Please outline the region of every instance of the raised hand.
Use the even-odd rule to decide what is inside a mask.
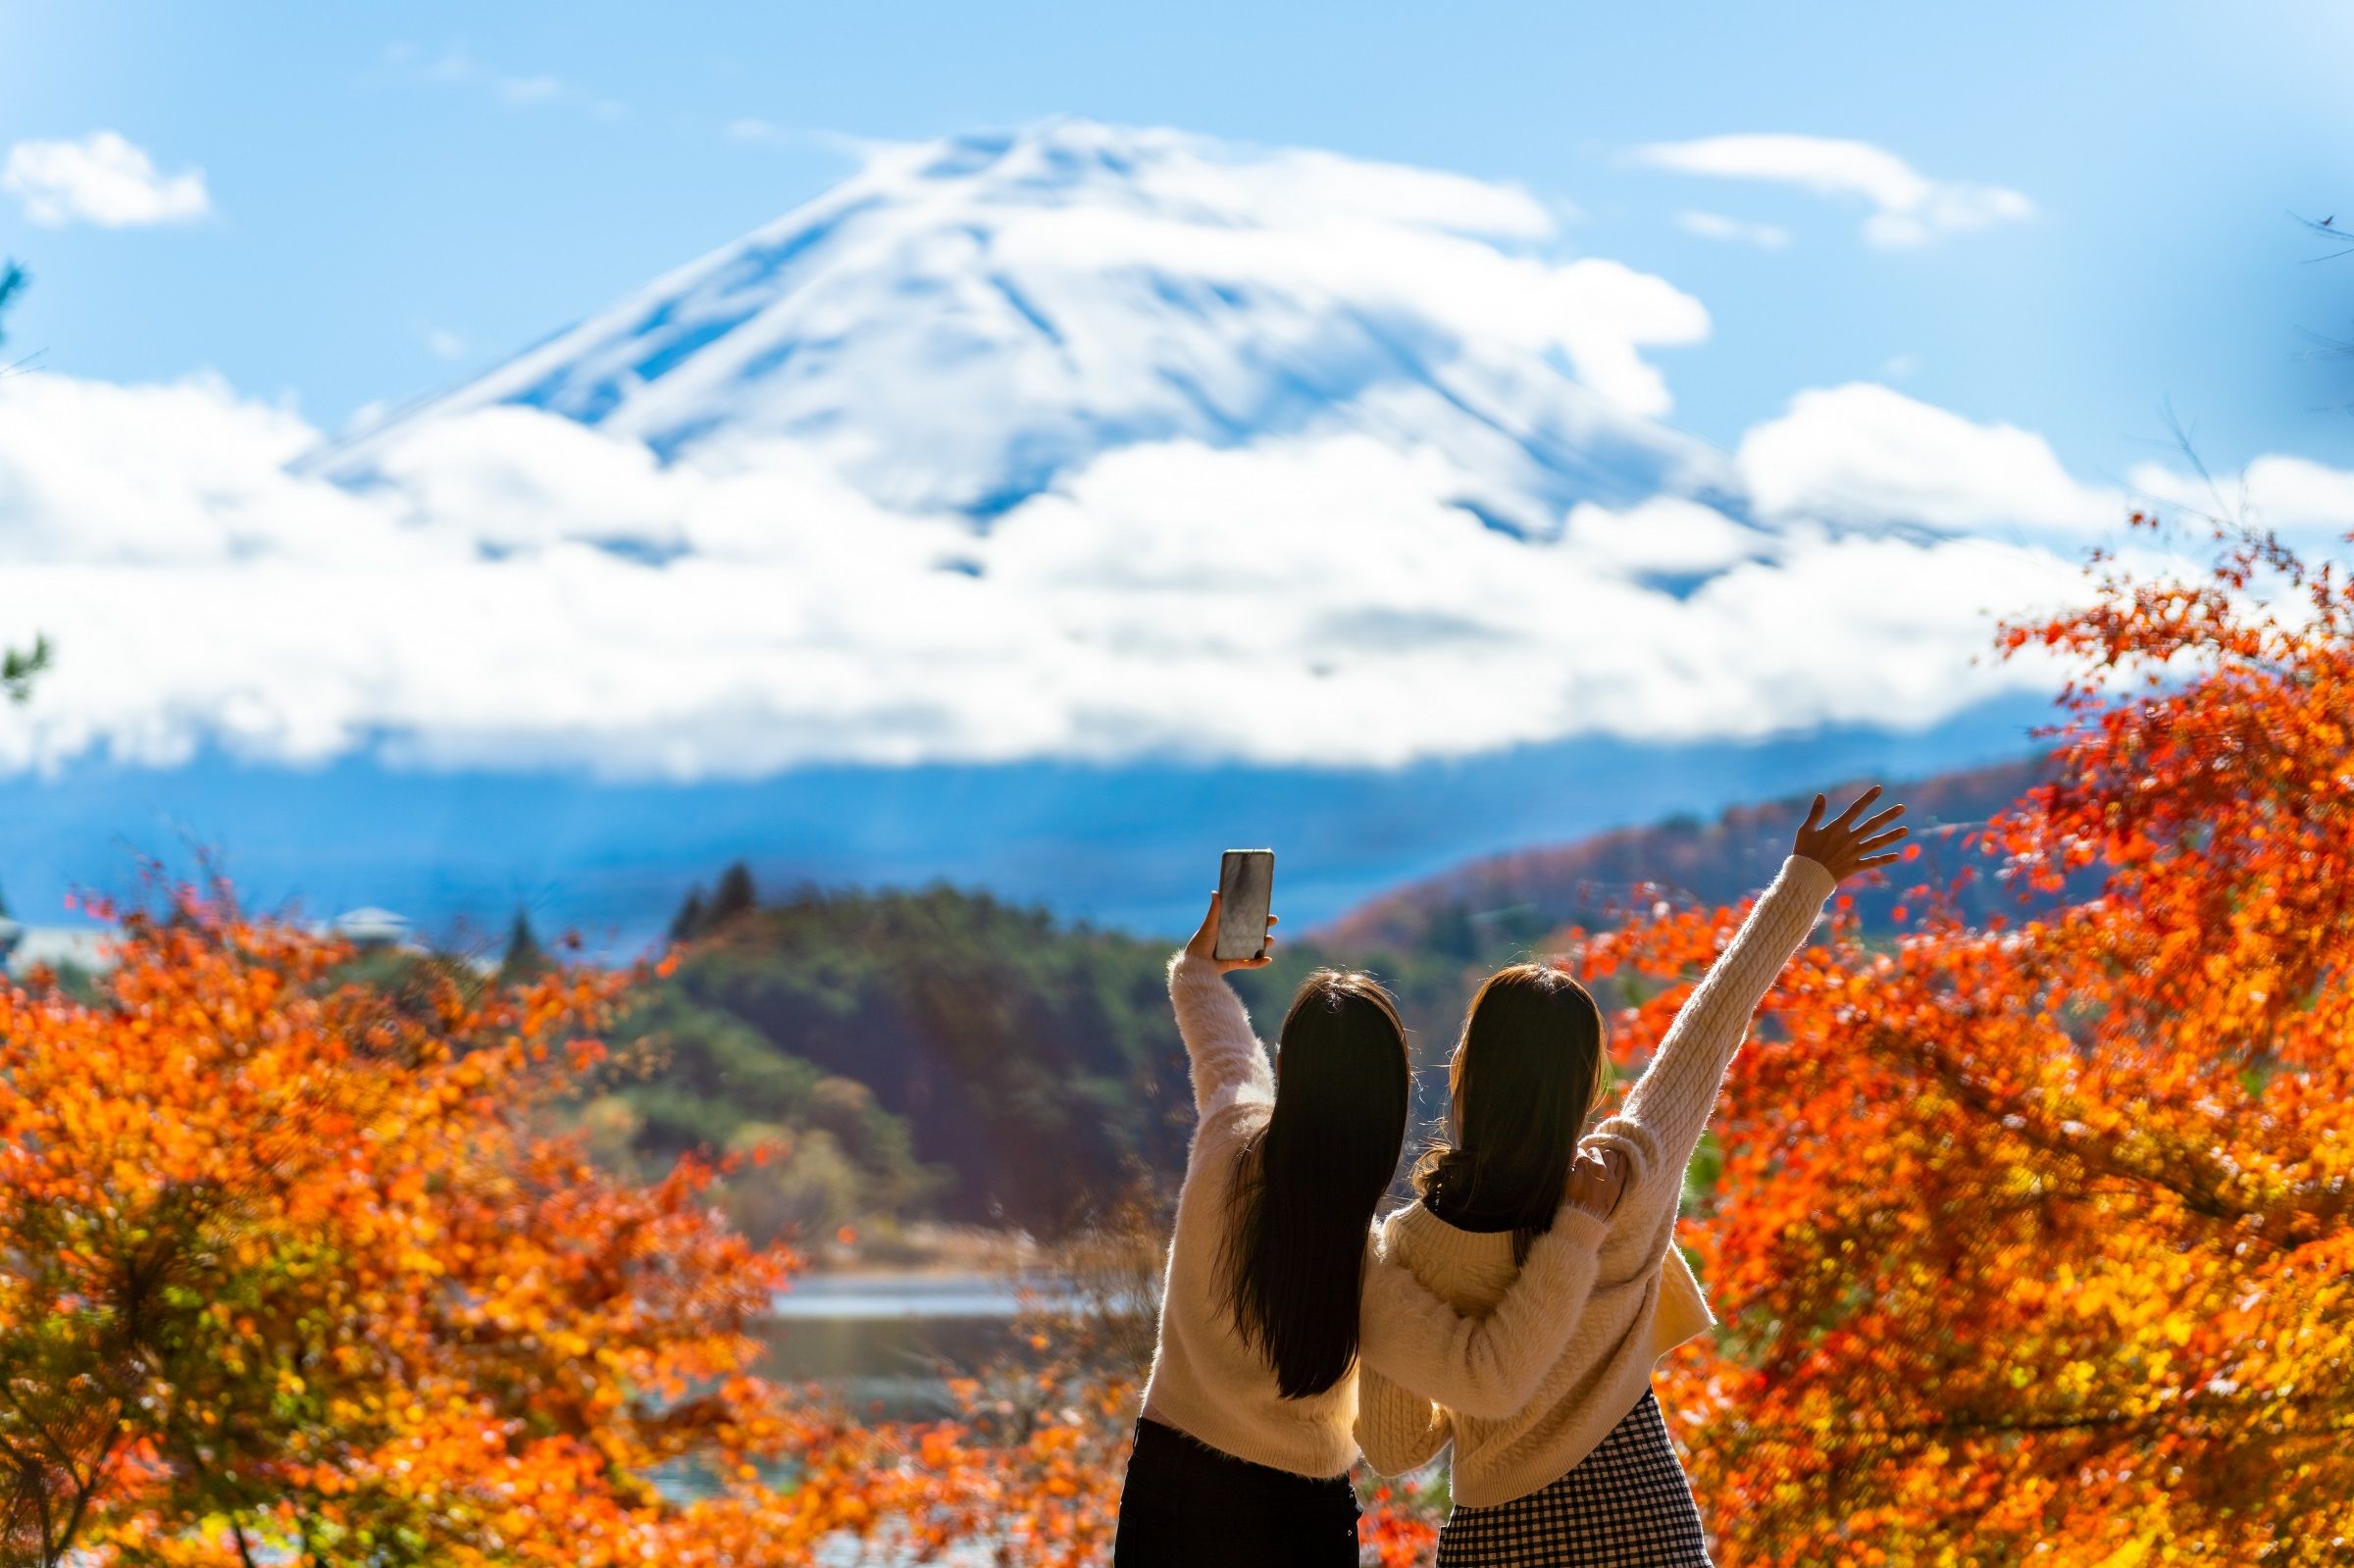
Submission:
[[[1894,862],[1901,857],[1893,846],[1910,835],[1908,829],[1888,826],[1905,812],[1902,804],[1892,805],[1860,820],[1858,816],[1881,794],[1880,785],[1871,785],[1833,820],[1822,821],[1827,805],[1824,795],[1817,794],[1805,823],[1798,830],[1793,852],[1820,864],[1840,881],[1860,871]]]
[[[1624,1184],[1626,1169],[1625,1158],[1617,1149],[1582,1147],[1576,1153],[1566,1186],[1565,1201],[1600,1218],[1608,1218],[1613,1210]]]
[[[1189,957],[1213,964],[1221,973],[1244,969],[1261,968],[1272,962],[1272,948],[1276,939],[1271,931],[1279,919],[1270,913],[1266,922],[1269,931],[1260,956],[1247,959],[1218,959],[1214,952],[1220,917],[1222,895],[1213,891],[1203,923],[1184,948]]]

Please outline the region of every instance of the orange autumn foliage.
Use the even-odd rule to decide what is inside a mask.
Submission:
[[[2050,784],[1953,845],[1967,864],[1910,895],[1913,921],[1892,939],[1865,939],[1846,913],[1785,972],[1736,1067],[1714,1124],[1723,1163],[1705,1214],[1684,1224],[1729,1332],[1674,1359],[1662,1388],[1726,1565],[2297,1563],[2354,1561],[2354,592],[2336,568],[2307,566],[2269,538],[2231,533],[2208,582],[2140,582],[2110,574],[2087,609],[2003,632],[2004,649],[2050,648],[2075,660]],[[1657,989],[1615,1021],[1615,1040],[1639,1056],[1738,920],[1730,910],[1667,915],[1573,943],[1582,975],[1642,977]],[[1960,880],[2006,878],[2021,910],[1974,929],[1953,914]],[[2088,868],[2102,883],[2094,897],[2061,897]]]
[[[631,977],[555,970],[512,990],[430,962],[390,988],[342,983],[345,946],[183,891],[165,916],[125,921],[118,964],[93,1001],[38,986],[0,992],[0,1558],[8,1564],[780,1564],[805,1561],[811,1542],[887,1522],[890,1507],[930,1488],[904,1435],[841,1429],[749,1375],[759,1345],[747,1333],[794,1264],[787,1250],[755,1250],[722,1225],[707,1195],[714,1169],[691,1159],[648,1188],[615,1181],[533,1114],[599,1054],[588,1037]]]

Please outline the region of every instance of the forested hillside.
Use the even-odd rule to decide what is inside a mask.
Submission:
[[[697,892],[680,913],[681,962],[626,1016],[601,1092],[583,1112],[606,1157],[657,1170],[684,1148],[738,1149],[780,1141],[793,1157],[744,1171],[731,1188],[739,1219],[759,1233],[792,1224],[807,1234],[847,1222],[928,1217],[1056,1230],[1142,1175],[1165,1176],[1181,1168],[1191,1115],[1182,1051],[1164,992],[1169,942],[1059,923],[1044,912],[947,887],[866,893],[803,888],[762,903],[739,867],[709,901]],[[1473,972],[1458,957],[1354,954],[1399,989],[1425,1060],[1443,1055]],[[1298,978],[1334,954],[1301,947],[1237,983],[1269,1036]]]
[[[616,1061],[585,1114],[604,1157],[653,1173],[685,1149],[740,1150],[768,1142],[792,1156],[741,1172],[728,1192],[737,1220],[758,1235],[932,1218],[1052,1232],[1081,1219],[1141,1177],[1167,1179],[1181,1167],[1191,1114],[1182,1052],[1165,997],[1163,968],[1172,942],[1059,922],[1045,912],[944,886],[873,892],[799,888],[765,901],[741,864],[679,910],[680,962],[624,1019]],[[1735,807],[1714,822],[1675,821],[1479,862],[1389,896],[1312,936],[1280,943],[1275,965],[1235,979],[1264,1037],[1274,1037],[1286,998],[1308,970],[1328,963],[1371,970],[1398,993],[1417,1058],[1417,1137],[1445,1107],[1444,1064],[1469,994],[1496,964],[1540,951],[1570,924],[1602,925],[1659,902],[1731,904],[1770,880],[1804,801]],[[1898,784],[1926,852],[1918,874],[1941,878],[1938,826],[1976,826],[2034,782],[2035,763],[2023,762]],[[1901,888],[1858,888],[1865,924],[1884,923]]]

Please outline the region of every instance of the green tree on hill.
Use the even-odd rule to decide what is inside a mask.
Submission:
[[[916,1158],[953,1173],[934,1201],[947,1217],[1055,1229],[1121,1187],[1138,1167],[1173,1171],[1183,1156],[1184,1061],[1164,991],[1165,943],[1056,924],[1043,913],[938,886],[920,891],[832,894],[810,890],[726,920],[726,939],[691,949],[667,986],[684,1002],[737,1021],[747,1034],[727,1033],[739,1099],[756,1058],[789,1058],[826,1077],[865,1086],[877,1108],[906,1127]]]
[[[552,966],[552,961],[537,939],[526,911],[518,907],[514,916],[498,972],[502,984],[533,980]]]
[[[906,1123],[884,1108],[867,1085],[835,1075],[794,1055],[723,1008],[702,1004],[666,984],[653,988],[621,1019],[613,1032],[616,1067],[581,1118],[601,1157],[630,1170],[660,1171],[686,1153],[744,1154],[766,1145],[784,1158],[745,1164],[727,1181],[723,1202],[743,1231],[764,1239],[789,1230],[817,1236],[844,1223],[906,1220],[924,1213],[947,1174],[918,1162]]]
[[[750,872],[744,861],[739,860],[730,864],[722,876],[710,902],[705,919],[705,930],[716,930],[738,917],[752,912],[758,906],[757,891]]]

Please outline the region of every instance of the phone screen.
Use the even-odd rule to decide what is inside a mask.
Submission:
[[[1223,857],[1220,881],[1221,916],[1213,951],[1219,960],[1254,959],[1264,952],[1267,916],[1270,909],[1274,855],[1271,849],[1228,850]]]

